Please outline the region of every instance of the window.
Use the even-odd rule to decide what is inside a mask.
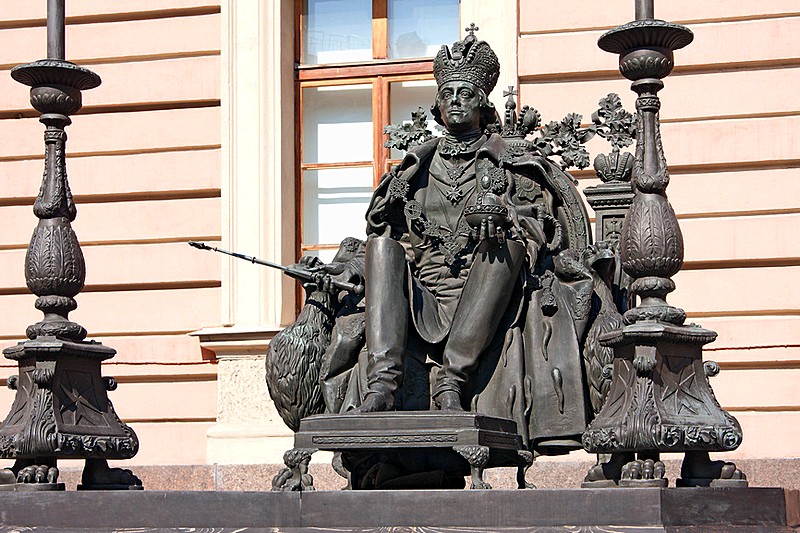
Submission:
[[[298,210],[300,221],[297,239],[301,254],[317,254],[326,261],[332,258],[341,240],[346,236],[365,237],[364,216],[374,187],[380,177],[402,154],[384,147],[383,126],[411,120],[411,112],[420,107],[427,109],[433,102],[436,87],[432,74],[432,58],[443,44],[450,45],[459,38],[459,0],[300,0],[297,81],[301,131],[298,149]]]
[[[302,21],[302,64],[321,64],[372,60],[372,0],[305,0]]]
[[[430,57],[434,56],[442,44],[452,44],[458,37],[459,0],[303,0],[302,27],[301,64],[312,65],[365,61],[373,59],[396,59]]]

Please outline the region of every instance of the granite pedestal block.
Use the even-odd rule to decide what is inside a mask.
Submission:
[[[136,491],[5,493],[0,500],[0,532],[21,531],[101,531],[134,530],[139,532],[185,528],[202,528],[206,531],[279,531],[283,532],[316,531],[385,531],[389,527],[399,527],[401,531],[437,531],[454,533],[468,531],[547,532],[692,533],[707,532],[790,533],[797,520],[798,492],[767,488],[617,489],[450,491],[332,491],[298,492],[192,492]]]

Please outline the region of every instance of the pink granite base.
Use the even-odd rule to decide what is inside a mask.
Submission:
[[[249,465],[193,465],[137,466],[131,468],[148,490],[183,490],[270,491],[272,479],[280,469],[282,465],[268,464]],[[745,472],[752,487],[782,487],[788,489],[800,490],[800,458],[778,459],[744,459],[736,461],[737,466]],[[527,479],[541,489],[578,488],[592,462],[564,462],[545,461],[534,463],[528,471]],[[317,490],[338,490],[344,487],[345,481],[328,464],[314,463],[309,466]],[[486,471],[485,478],[495,489],[512,489],[516,487],[515,468],[499,468]],[[74,490],[80,481],[81,463],[69,461],[62,464],[60,481],[66,484],[67,490]],[[673,486],[680,472],[680,461],[675,459],[665,460],[670,486]]]

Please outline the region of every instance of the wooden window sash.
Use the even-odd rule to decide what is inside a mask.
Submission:
[[[305,244],[301,245],[301,251],[311,251],[330,250],[337,249],[341,245],[338,243],[333,243],[329,244]]]
[[[378,60],[385,60],[388,56],[388,0],[372,0],[372,58]],[[303,52],[303,14],[304,0],[296,0],[295,5],[295,17],[297,30],[295,36],[295,61],[298,66],[302,64]]]
[[[373,161],[349,161],[345,162],[317,163],[301,163],[302,170],[322,170],[342,168],[350,168],[367,167],[373,165]]]
[[[295,155],[294,176],[294,195],[295,230],[294,234],[295,254],[297,261],[302,253],[301,248],[302,239],[304,234],[303,230],[304,218],[302,214],[303,205],[302,168],[303,155],[302,150],[303,126],[302,88],[299,83],[295,83],[295,116],[297,119],[295,131],[294,148]],[[304,291],[298,282],[295,286],[295,312],[299,314],[304,300],[303,295]],[[298,0],[297,2],[298,6],[302,0]],[[297,13],[302,12],[298,8]]]
[[[388,11],[387,0],[373,0],[372,5],[372,47],[373,59],[386,59],[388,56]]]
[[[373,159],[374,163],[373,172],[373,188],[375,188],[384,172],[386,155],[386,151],[383,145],[383,124],[387,124],[387,118],[389,111],[389,94],[388,83],[385,77],[379,75],[374,82],[374,90],[377,96],[373,98]]]
[[[303,15],[303,8],[304,0],[295,0],[294,6],[295,8],[294,14],[295,20],[295,27],[296,29],[294,37],[295,52],[294,57],[296,66],[302,63],[303,51],[303,27],[302,23]]]
[[[362,76],[360,77],[354,77],[326,79],[318,79],[305,81],[301,81],[300,84],[301,89],[310,88],[339,86],[356,85],[370,85],[374,82],[374,77],[368,76]]]
[[[365,77],[425,74],[431,74],[433,69],[433,60],[429,58],[421,59],[342,64],[333,64],[314,66],[297,66],[296,71],[296,80],[303,82],[318,80],[326,80],[349,79]]]
[[[303,0],[297,0],[295,7],[296,12],[295,59],[296,115],[298,119],[295,142],[295,192],[297,219],[295,239],[298,257],[305,252],[338,249],[340,243],[303,243],[304,227],[302,186],[303,171],[342,168],[373,167],[375,187],[383,174],[400,161],[390,159],[390,149],[383,147],[384,139],[383,127],[391,121],[391,82],[416,81],[433,79],[433,58],[409,58],[388,60],[388,0],[372,0],[372,61],[353,63],[306,65],[301,64],[303,53]],[[355,85],[372,83],[373,161],[354,161],[330,163],[303,163],[302,144],[302,96],[304,88],[330,86]],[[302,308],[304,292],[298,283],[296,306],[297,313]]]

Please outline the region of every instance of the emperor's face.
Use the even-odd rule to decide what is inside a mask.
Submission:
[[[481,99],[477,87],[472,83],[464,81],[452,81],[444,84],[438,89],[436,100],[438,109],[441,115],[441,120],[448,131],[456,133],[464,133],[479,128],[481,113]]]

